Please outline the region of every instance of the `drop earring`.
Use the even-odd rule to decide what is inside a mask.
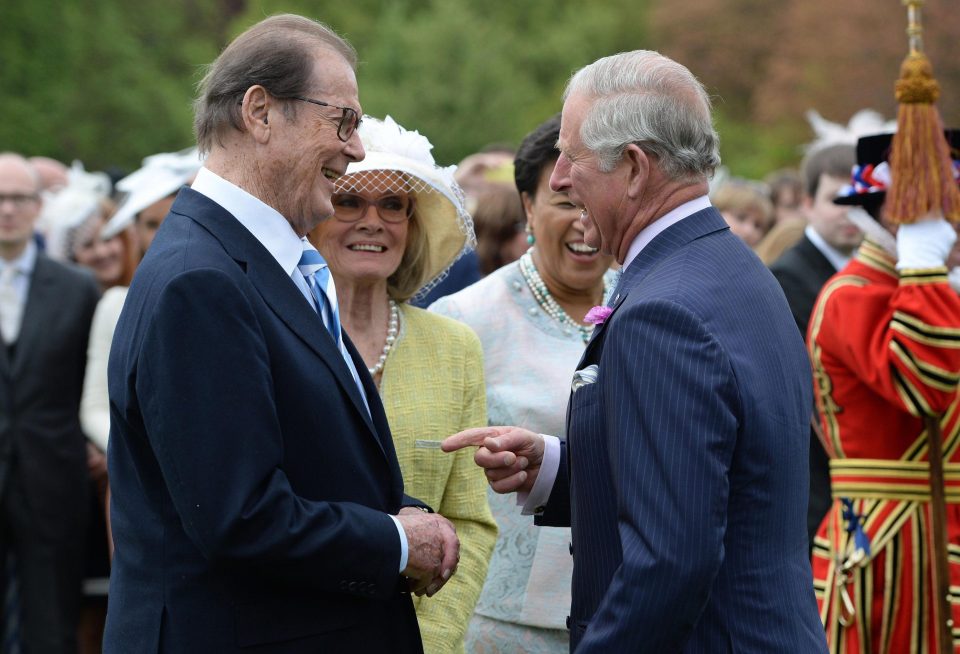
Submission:
[[[530,225],[528,224],[525,230],[527,235],[526,237],[526,241],[529,246],[533,246],[536,240],[535,235],[534,237],[533,231]]]

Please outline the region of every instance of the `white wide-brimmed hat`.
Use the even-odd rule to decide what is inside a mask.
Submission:
[[[46,250],[52,258],[63,261],[72,260],[77,237],[84,225],[92,218],[100,214],[102,202],[110,196],[111,184],[109,176],[102,172],[87,172],[80,161],[74,161],[67,175],[67,185],[56,191],[44,194],[44,202],[40,218],[46,242]]]
[[[162,153],[149,156],[143,160],[143,167],[117,182],[115,190],[125,194],[120,206],[102,232],[102,239],[110,239],[131,225],[139,212],[174,193],[196,175],[203,163],[196,147],[173,153]]]
[[[425,294],[442,280],[450,266],[475,244],[472,218],[466,210],[463,191],[454,179],[456,166],[438,167],[431,153],[432,145],[427,138],[415,131],[405,129],[388,116],[382,120],[365,115],[358,131],[367,155],[362,161],[350,163],[345,174],[337,182],[337,191],[362,190],[366,183],[375,184],[374,177],[363,173],[386,171],[396,171],[403,174],[408,184],[408,190],[415,199],[414,217],[419,221],[427,240],[427,260],[417,296]]]

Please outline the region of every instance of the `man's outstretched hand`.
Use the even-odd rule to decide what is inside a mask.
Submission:
[[[470,446],[478,447],[474,458],[477,465],[483,468],[491,487],[498,493],[529,492],[535,483],[542,462],[544,450],[544,440],[542,436],[525,429],[514,427],[483,427],[465,430],[449,437],[441,443],[441,449],[446,452],[452,452]]]

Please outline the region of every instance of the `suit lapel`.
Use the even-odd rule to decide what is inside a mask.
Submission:
[[[831,276],[837,272],[833,265],[813,243],[804,235],[799,246],[799,252],[807,265],[810,274],[807,276],[818,291],[822,286]]]
[[[15,377],[20,374],[25,363],[32,360],[30,354],[42,337],[43,325],[48,324],[54,319],[58,304],[56,281],[50,261],[43,254],[38,254],[31,278],[20,330],[13,358],[9,363],[11,374]],[[7,359],[5,351],[3,357]]]
[[[637,256],[622,273],[609,303],[612,311],[605,321],[596,327],[577,368],[581,368],[583,363],[592,355],[593,346],[600,338],[612,316],[624,302],[632,291],[642,283],[643,279],[671,255],[696,239],[729,228],[721,216],[713,207],[708,207],[689,216],[672,225],[654,238]]]
[[[263,245],[226,210],[196,191],[188,188],[182,190],[171,210],[198,223],[217,238],[229,255],[244,266],[248,277],[265,302],[288,328],[322,359],[380,444],[380,438],[363,401],[358,388],[336,344],[317,313],[290,278]]]

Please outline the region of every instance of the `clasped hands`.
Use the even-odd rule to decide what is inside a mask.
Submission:
[[[543,437],[527,430],[514,427],[486,427],[465,430],[449,437],[441,443],[442,450],[449,453],[470,446],[478,447],[473,460],[483,469],[491,486],[497,493],[529,492],[535,482],[543,457],[544,446]],[[453,524],[441,515],[425,512],[413,507],[404,507],[397,516],[405,532],[408,542],[408,563],[402,574],[409,579],[410,588],[415,594],[431,596],[438,592],[456,571],[459,560],[459,541]]]
[[[405,507],[399,511],[397,518],[404,530],[408,544],[408,555],[407,566],[401,573],[408,579],[410,590],[419,596],[433,596],[454,574],[458,565],[460,544],[454,526],[449,520],[438,514],[424,512],[414,507]]]

